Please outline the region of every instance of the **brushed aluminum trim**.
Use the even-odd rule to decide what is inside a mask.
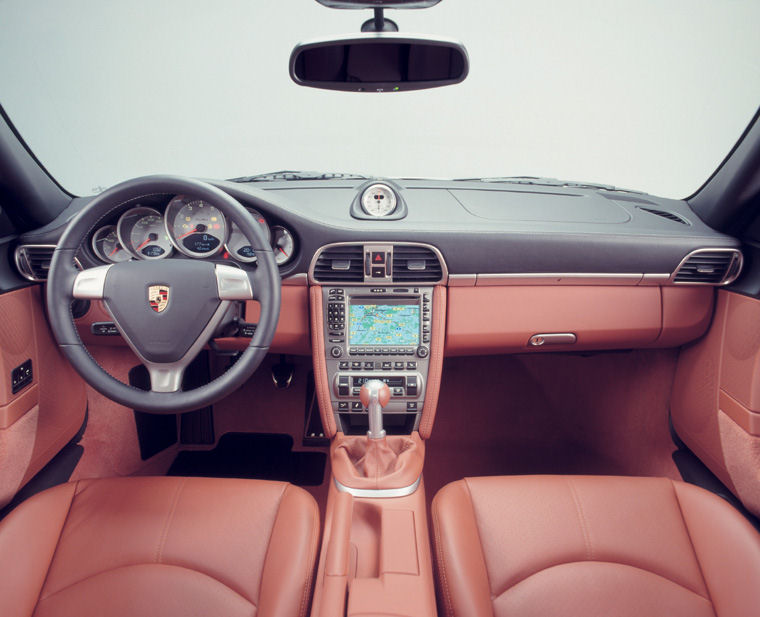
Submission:
[[[44,244],[24,244],[16,247],[14,251],[14,259],[16,267],[20,275],[27,280],[34,282],[45,282],[48,278],[38,278],[34,276],[27,262],[24,261],[25,257],[21,257],[27,248],[38,249],[50,249],[54,252],[58,245]],[[79,259],[75,257],[74,260],[75,266],[80,270],[84,269]]]
[[[743,254],[739,249],[733,248],[705,248],[692,251],[685,256],[674,271],[668,282],[675,285],[700,285],[723,286],[731,284],[738,278],[742,271],[744,262]],[[727,270],[726,276],[720,281],[716,283],[710,282],[674,281],[680,270],[689,259],[694,256],[704,252],[734,253],[734,257],[731,261]],[[731,274],[732,269],[735,269],[735,273]]]
[[[359,489],[348,487],[342,484],[335,478],[333,478],[336,487],[339,491],[348,493],[354,497],[367,498],[391,498],[404,497],[413,494],[419,486],[421,481],[420,475],[413,484],[405,487],[394,489]]]

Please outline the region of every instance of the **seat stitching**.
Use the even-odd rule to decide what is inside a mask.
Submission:
[[[183,478],[177,485],[170,509],[164,524],[155,556],[155,563],[161,563],[163,550],[164,549],[170,526],[174,516],[181,492],[188,478]]]
[[[717,611],[714,603],[712,599],[708,583],[703,571],[692,537],[684,516],[682,507],[673,480],[670,480],[670,482],[678,509],[695,559],[701,577],[709,600],[713,609],[713,613],[717,616]]]
[[[260,601],[264,577],[266,570],[266,566],[269,556],[270,549],[272,544],[272,538],[282,501],[284,497],[288,484],[283,482],[282,490],[276,506],[276,510],[270,531],[266,549],[262,566],[262,573],[256,595],[258,601]]]
[[[308,556],[316,555],[317,546],[319,538],[319,516],[318,507],[315,515],[312,519],[312,534],[311,541],[307,558],[305,561],[306,570],[305,575],[305,583],[299,613],[301,617],[305,616],[308,603],[311,593],[312,581],[314,574],[314,562],[308,558]],[[315,506],[312,506],[312,511],[314,514]]]
[[[567,481],[579,519],[580,524],[584,540],[586,551],[586,560],[593,560],[594,558],[593,548],[589,529],[585,515],[574,483],[568,477]]]
[[[72,492],[69,504],[58,535],[58,539],[49,563],[47,569],[42,585],[40,588],[38,598],[32,613],[33,615],[36,611],[39,603],[42,599],[41,594],[46,585],[56,556],[59,548],[62,535],[71,512],[73,503],[80,483],[77,481]]]
[[[104,569],[84,577],[53,592],[40,599],[38,603],[46,600],[69,589],[101,575],[116,571],[144,566],[149,566],[158,565],[168,568],[176,568],[197,573],[219,583],[236,595],[242,598],[256,608],[256,604],[251,600],[231,587],[222,580],[202,571],[177,564],[165,563],[156,564],[155,562],[141,562],[139,563],[127,564]]]
[[[435,506],[432,511],[434,526],[435,542],[441,580],[447,615],[453,617],[454,614],[446,572],[446,568],[440,531],[440,523],[438,510]]]
[[[712,605],[711,599],[667,577],[642,567],[637,566],[619,561],[607,560],[574,560],[553,564],[539,569],[527,575],[516,582],[510,584],[504,589],[494,596],[494,600],[513,589],[520,584],[544,571],[554,568],[567,565],[591,563],[619,565],[647,573],[671,583],[703,599]]]

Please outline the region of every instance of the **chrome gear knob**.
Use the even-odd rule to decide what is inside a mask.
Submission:
[[[389,386],[382,381],[374,379],[364,383],[361,387],[360,392],[360,398],[362,405],[368,407],[369,413],[369,429],[367,433],[369,439],[383,439],[386,433],[383,427],[383,417],[382,419],[383,408],[388,404],[391,394]]]

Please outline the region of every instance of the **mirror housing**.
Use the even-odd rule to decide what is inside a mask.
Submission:
[[[465,46],[453,40],[431,38],[419,35],[400,35],[396,33],[379,32],[348,36],[330,40],[320,40],[300,44],[295,47],[290,58],[290,75],[294,82],[303,86],[334,90],[358,92],[392,92],[426,89],[461,83],[469,72],[469,59]]]

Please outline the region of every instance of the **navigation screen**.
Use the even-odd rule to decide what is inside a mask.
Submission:
[[[394,345],[415,346],[419,344],[420,315],[419,305],[398,304],[394,305],[359,304],[350,304],[349,319],[349,345],[358,345],[396,346]]]

